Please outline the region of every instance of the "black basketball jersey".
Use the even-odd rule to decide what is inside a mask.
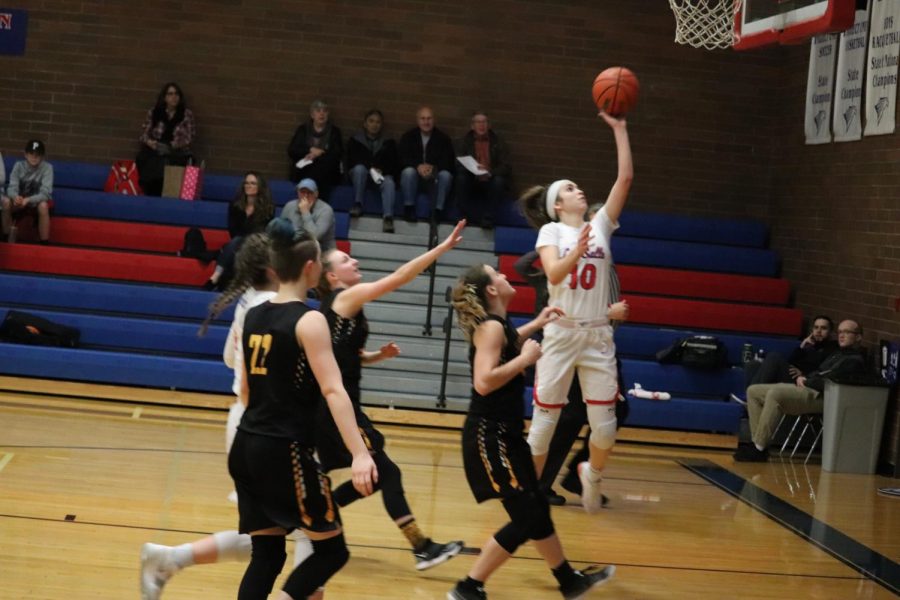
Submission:
[[[332,308],[334,300],[342,290],[337,290],[323,300],[320,309],[324,314],[329,325],[335,357],[340,368],[344,385],[354,403],[359,403],[359,382],[361,378],[362,364],[360,353],[365,347],[369,332],[368,322],[362,309],[352,318],[346,318],[339,315]]]
[[[300,318],[312,309],[301,301],[284,303],[266,302],[248,311],[244,322],[243,339],[244,362],[249,390],[249,402],[239,427],[243,431],[255,434],[288,439],[310,446],[314,445],[314,418],[320,391],[309,364],[305,351],[298,345],[295,329]]]
[[[521,422],[524,418],[524,401],[523,397],[525,385],[524,375],[520,372],[500,388],[485,396],[478,393],[473,386],[469,411],[470,415],[487,417],[498,421]],[[496,315],[488,315],[487,320],[496,320],[503,326],[506,340],[505,344],[501,351],[500,366],[516,358],[520,352],[518,341],[518,332],[508,321]],[[470,367],[473,369],[476,346],[470,345],[469,357]]]

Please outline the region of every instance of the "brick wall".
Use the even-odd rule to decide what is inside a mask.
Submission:
[[[805,145],[803,129],[809,44],[785,49],[783,134],[774,156],[776,166],[771,193],[771,215],[772,245],[783,256],[784,274],[795,285],[797,306],[810,313],[825,312],[837,319],[854,318],[864,325],[866,342],[876,343],[879,338],[900,338],[900,315],[895,304],[900,296],[900,139],[899,134],[865,137],[861,141],[811,146]]]
[[[161,1],[138,3],[119,1],[10,0],[6,5],[30,9],[28,48],[25,57],[0,57],[0,151],[18,153],[27,137],[44,137],[52,157],[106,162],[135,154],[140,125],[163,81],[179,81],[198,120],[197,151],[215,172],[237,172],[253,168],[280,179],[287,175],[286,144],[314,97],[330,101],[336,123],[349,135],[369,107],[382,107],[393,135],[411,126],[418,104],[432,104],[440,127],[456,137],[465,132],[472,109],[487,110],[497,131],[511,142],[517,188],[566,176],[580,182],[592,198],[603,199],[616,170],[612,135],[594,115],[589,92],[594,75],[605,66],[623,64],[635,70],[643,84],[638,108],[628,120],[637,168],[631,207],[689,213],[762,218],[773,226],[773,246],[784,254],[785,275],[796,284],[798,305],[808,311],[858,316],[867,328],[867,339],[900,335],[894,300],[900,293],[900,207],[896,200],[900,180],[892,172],[900,150],[895,134],[856,143],[809,147],[802,144],[802,122],[807,46],[746,52],[696,50],[673,44],[674,20],[665,2],[649,0],[623,2],[496,0],[491,2],[379,1]]]
[[[643,80],[642,99],[629,124],[638,168],[632,203],[638,207],[712,214],[764,216],[772,139],[765,133],[781,111],[765,91],[779,65],[772,52],[743,55],[727,52],[711,53],[673,45],[674,20],[665,2],[646,0],[623,2],[495,1],[491,2],[377,1],[232,1],[157,2],[22,0],[6,3],[30,9],[29,47],[24,58],[1,57],[0,150],[17,152],[28,136],[45,137],[52,156],[105,162],[135,154],[140,124],[163,81],[178,80],[198,118],[198,152],[214,171],[236,172],[253,167],[278,178],[287,176],[286,145],[312,99],[320,96],[332,104],[335,121],[348,134],[359,126],[363,111],[376,105],[385,111],[388,129],[396,135],[414,124],[415,109],[423,102],[433,105],[439,126],[456,138],[466,131],[472,109],[488,111],[496,130],[511,143],[517,186],[521,187],[565,176],[579,181],[593,198],[604,198],[615,172],[613,137],[593,111],[589,90],[594,76],[604,67],[621,64],[631,67]]]

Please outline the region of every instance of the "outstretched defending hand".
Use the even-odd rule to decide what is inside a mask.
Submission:
[[[561,308],[557,307],[548,306],[543,309],[535,319],[541,328],[545,326],[546,324],[555,320],[560,317],[565,316],[565,312]]]
[[[617,118],[610,115],[604,111],[600,111],[597,115],[604,119],[610,127],[614,129],[619,128],[626,128],[627,124],[625,118]]]
[[[528,339],[523,344],[520,352],[520,356],[524,357],[528,366],[535,364],[542,354],[541,344],[532,339]]]
[[[378,480],[378,475],[377,468],[370,454],[367,452],[354,456],[351,467],[353,487],[363,496],[367,496],[373,493],[375,484]]]
[[[452,232],[448,236],[440,245],[445,251],[454,248],[462,239],[462,232],[466,225],[466,220],[462,218],[456,225]]]
[[[401,352],[399,347],[395,342],[390,342],[385,344],[380,348],[380,352],[381,358],[386,359],[392,358],[398,356]]]

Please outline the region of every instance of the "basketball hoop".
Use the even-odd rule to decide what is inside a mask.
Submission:
[[[676,23],[676,43],[709,49],[726,48],[733,46],[737,40],[735,29],[735,15],[741,9],[742,0],[668,0],[675,15]]]

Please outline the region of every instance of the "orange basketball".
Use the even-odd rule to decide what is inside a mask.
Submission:
[[[612,67],[603,71],[595,78],[592,88],[592,95],[598,109],[616,117],[622,117],[633,109],[637,101],[639,90],[639,81],[632,71],[624,67]]]

